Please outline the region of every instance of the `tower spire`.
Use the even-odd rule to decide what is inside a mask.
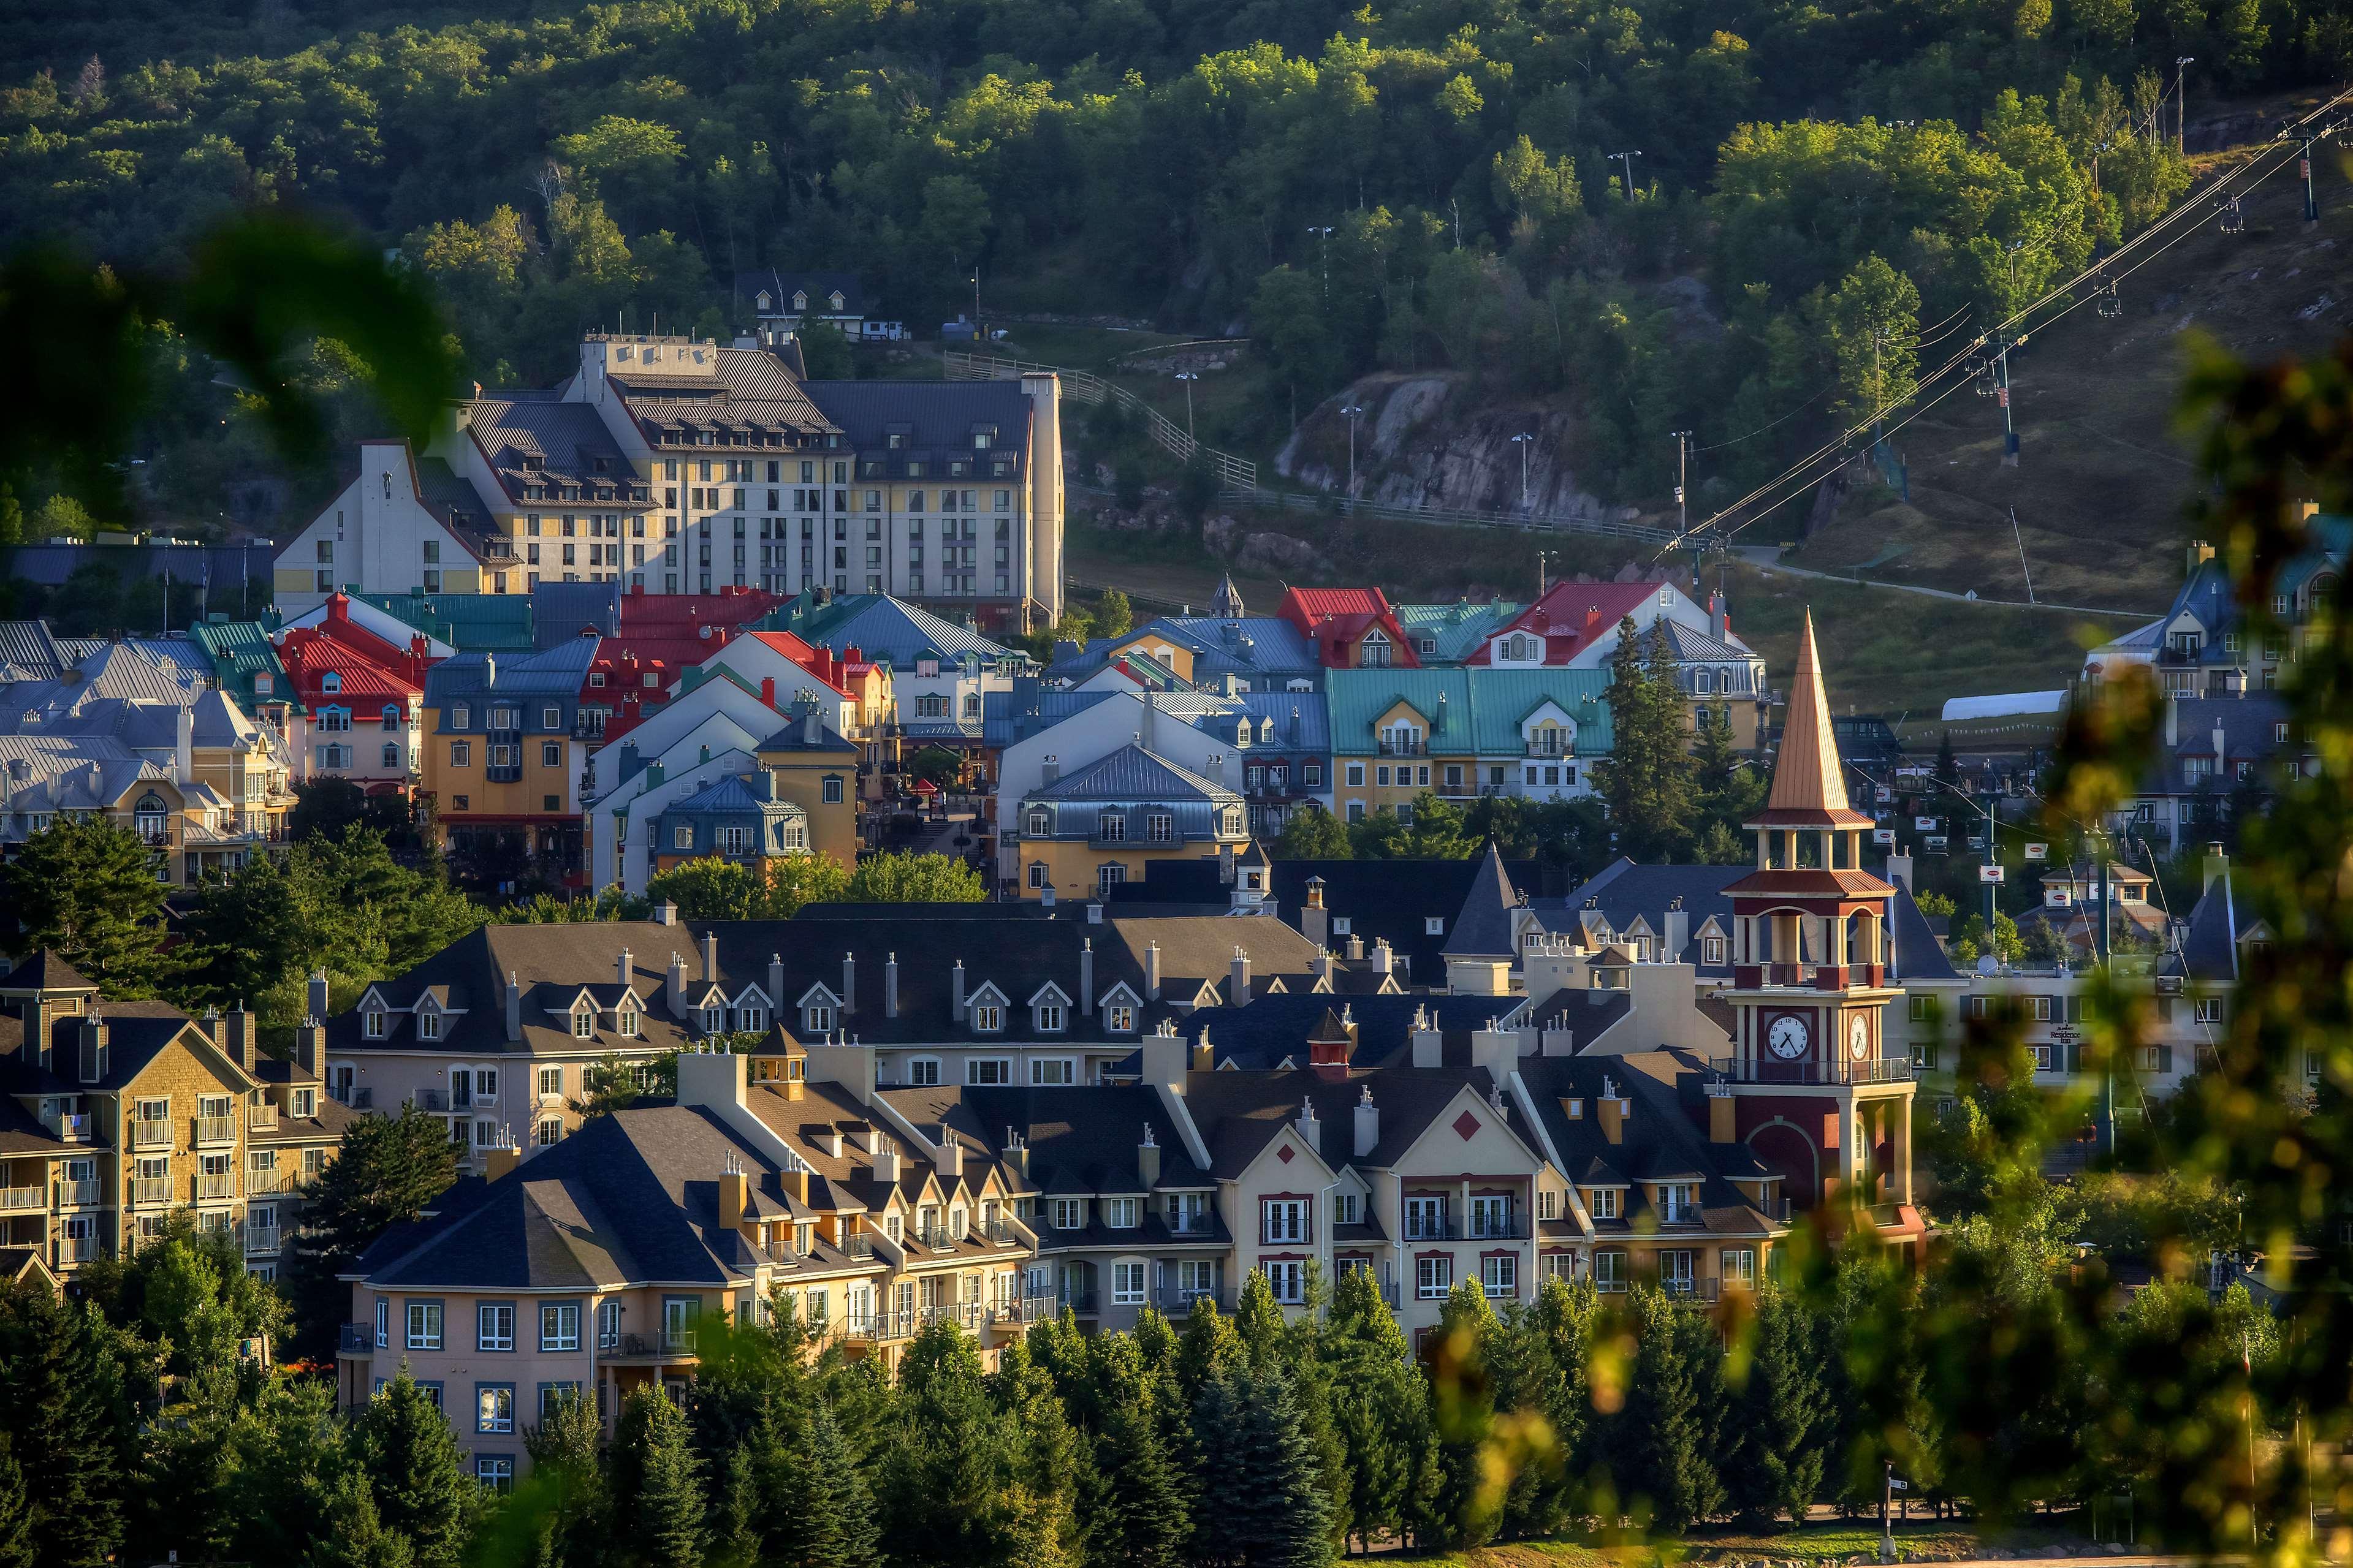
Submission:
[[[1778,821],[1790,821],[1784,814],[1801,814],[1813,819],[1838,822],[1846,818],[1868,826],[1850,806],[1822,679],[1815,635],[1809,608],[1805,616],[1767,811]]]

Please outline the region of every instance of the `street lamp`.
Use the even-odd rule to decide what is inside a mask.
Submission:
[[[2186,154],[2186,65],[2195,62],[2195,57],[2178,57],[2175,62],[2177,72],[2177,153]]]
[[[1631,200],[1631,161],[1643,155],[1640,150],[1608,154],[1609,161],[1620,162],[1623,171],[1623,197],[1630,204]]]
[[[1349,464],[1347,494],[1352,504],[1356,497],[1356,422],[1365,411],[1361,405],[1352,403],[1338,411],[1349,420]]]
[[[1328,298],[1328,240],[1335,228],[1330,226],[1307,226],[1306,232],[1311,235],[1320,237],[1320,261],[1323,290]]]
[[[1535,437],[1533,433],[1520,433],[1510,438],[1519,447],[1522,463],[1523,478],[1521,506],[1524,512],[1530,509],[1529,475],[1529,448]]]
[[[1188,440],[1192,440],[1195,435],[1192,391],[1192,384],[1199,378],[1198,373],[1187,370],[1176,372],[1174,378],[1185,384],[1187,415],[1187,431]]]

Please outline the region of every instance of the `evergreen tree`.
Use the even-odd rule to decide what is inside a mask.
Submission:
[[[11,910],[22,929],[21,950],[51,948],[113,999],[153,995],[164,976],[168,963],[159,951],[164,889],[153,868],[157,854],[132,831],[98,817],[59,815],[51,826],[30,836],[4,870]]]
[[[1285,1321],[1282,1308],[1274,1300],[1270,1280],[1262,1270],[1252,1268],[1245,1278],[1237,1303],[1233,1325],[1244,1357],[1253,1371],[1262,1371],[1271,1365],[1282,1364]]]
[[[1821,1350],[1812,1315],[1800,1300],[1769,1288],[1758,1299],[1743,1377],[1734,1388],[1736,1404],[1729,1421],[1734,1445],[1724,1469],[1731,1503],[1747,1521],[1762,1525],[1783,1514],[1798,1525],[1821,1487],[1829,1397],[1821,1368]]]
[[[1176,1568],[1186,1561],[1186,1546],[1191,1529],[1186,1479],[1161,1431],[1159,1413],[1147,1404],[1127,1403],[1115,1405],[1109,1413],[1098,1450],[1097,1468],[1103,1482],[1087,1530],[1090,1560],[1105,1565],[1134,1564],[1137,1568]]]
[[[14,1460],[6,1436],[0,1433],[0,1568],[31,1568],[35,1560],[32,1502],[23,1472]]]
[[[617,1539],[627,1542],[632,1560],[649,1568],[701,1568],[705,1537],[705,1508],[700,1463],[690,1444],[688,1424],[675,1404],[659,1387],[648,1386],[633,1392],[625,1404],[614,1443],[613,1491]]]
[[[1420,1373],[1413,1363],[1401,1328],[1381,1297],[1370,1269],[1353,1269],[1341,1275],[1321,1347],[1330,1371],[1333,1426],[1343,1451],[1349,1489],[1346,1503],[1350,1527],[1368,1551],[1380,1538],[1402,1534],[1410,1516],[1420,1455],[1429,1445],[1428,1404]]]
[[[1092,1462],[1087,1447],[1071,1426],[1049,1374],[1029,1360],[1026,1342],[1018,1340],[1006,1349],[989,1387],[996,1402],[1005,1413],[1013,1484],[1025,1499],[1020,1520],[1032,1556],[1064,1562],[1077,1555],[1082,1533],[1076,1510],[1082,1490],[1091,1489]]]
[[[884,1544],[895,1560],[912,1564],[953,1562],[988,1564],[1018,1561],[1018,1546],[1031,1540],[1032,1500],[1015,1482],[1015,1440],[1008,1419],[989,1398],[976,1347],[955,1325],[938,1322],[919,1334],[902,1361],[896,1415],[882,1457],[881,1506],[893,1526]]]
[[[1550,1534],[1564,1528],[1575,1507],[1575,1463],[1590,1400],[1584,1369],[1585,1320],[1595,1299],[1589,1286],[1579,1291],[1557,1278],[1546,1279],[1535,1302],[1507,1310],[1490,1339],[1489,1365],[1493,1375],[1496,1410],[1511,1415],[1513,1478],[1503,1501],[1502,1531],[1510,1535]]]
[[[1288,1380],[1278,1367],[1261,1371],[1237,1364],[1206,1384],[1193,1411],[1201,1472],[1192,1549],[1193,1561],[1208,1568],[1305,1568],[1329,1561],[1329,1502],[1318,1460],[1307,1437]]]
[[[353,1473],[344,1424],[336,1412],[334,1387],[321,1378],[269,1377],[239,1412],[230,1430],[226,1500],[230,1557],[248,1563],[301,1563],[316,1549],[321,1536],[341,1528],[340,1512],[328,1502]]]
[[[1656,1289],[1638,1291],[1630,1306],[1638,1345],[1622,1413],[1612,1427],[1610,1448],[1619,1496],[1624,1510],[1660,1531],[1673,1534],[1722,1510],[1723,1490],[1711,1442],[1710,1415],[1703,1403],[1711,1368],[1695,1363],[1694,1351],[1713,1355],[1712,1330],[1702,1347],[1683,1328],[1687,1317],[1705,1330],[1706,1324]]]
[[[417,1568],[456,1568],[464,1549],[468,1482],[448,1416],[414,1382],[404,1362],[391,1383],[370,1401],[358,1428],[359,1468],[372,1487],[375,1511],[385,1531],[405,1541]]]
[[[569,1396],[559,1399],[545,1421],[524,1431],[524,1447],[532,1463],[532,1501],[541,1513],[534,1542],[537,1568],[592,1568],[605,1552],[610,1538],[611,1503],[601,1468],[602,1422],[591,1399]]]
[[[876,1562],[879,1528],[872,1494],[828,1403],[817,1400],[790,1440],[768,1445],[756,1469],[765,1510],[761,1517],[765,1563],[782,1568],[869,1568]]]
[[[1609,658],[1609,682],[1603,694],[1609,711],[1612,737],[1610,755],[1596,764],[1597,784],[1619,837],[1619,851],[1638,859],[1673,859],[1691,840],[1695,791],[1684,722],[1684,705],[1663,623],[1655,624],[1648,640],[1640,637],[1630,616],[1620,621],[1618,639]]]
[[[350,1287],[339,1278],[387,1226],[417,1218],[427,1203],[455,1182],[457,1156],[442,1120],[405,1105],[398,1116],[357,1116],[346,1129],[336,1157],[309,1188],[292,1263],[296,1348],[309,1354],[332,1356],[336,1331],[350,1310]]]
[[[385,1527],[367,1478],[357,1466],[345,1467],[324,1497],[322,1528],[303,1561],[306,1568],[410,1568],[417,1561],[407,1537]]]
[[[0,1435],[7,1438],[22,1479],[30,1523],[45,1568],[102,1568],[118,1547],[123,1532],[121,1479],[127,1473],[111,1392],[99,1382],[105,1365],[95,1311],[65,1303],[33,1280],[0,1286],[0,1384],[8,1394],[0,1403]]]
[[[1176,1366],[1180,1395],[1190,1407],[1207,1385],[1226,1372],[1241,1357],[1241,1345],[1231,1321],[1221,1314],[1211,1297],[1197,1297],[1188,1312],[1176,1351]]]
[[[1335,815],[1310,802],[1288,812],[1282,831],[1265,847],[1270,858],[1281,859],[1348,858],[1353,855],[1352,840],[1345,826]]]
[[[1495,1393],[1489,1363],[1490,1342],[1498,1327],[1479,1282],[1467,1279],[1457,1282],[1441,1310],[1437,1348],[1430,1368],[1438,1487],[1421,1527],[1434,1542],[1458,1548],[1476,1547],[1493,1539],[1498,1525],[1501,1499],[1492,1494],[1486,1465],[1488,1445],[1494,1432]]]

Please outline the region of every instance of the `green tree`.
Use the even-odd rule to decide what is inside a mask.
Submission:
[[[1270,857],[1280,859],[1349,858],[1353,852],[1348,828],[1334,815],[1312,802],[1289,811],[1280,833],[1265,847]]]
[[[0,1404],[0,1436],[6,1437],[20,1476],[39,1562],[66,1568],[103,1568],[123,1537],[123,1447],[116,1432],[115,1395],[100,1383],[107,1363],[96,1309],[62,1302],[35,1279],[21,1279],[0,1287],[0,1383],[9,1393]]]
[[[1133,609],[1127,595],[1120,589],[1113,587],[1103,591],[1094,619],[1100,635],[1106,637],[1117,637],[1125,634],[1134,625]]]
[[[1425,1389],[1397,1319],[1388,1309],[1370,1269],[1352,1269],[1341,1274],[1320,1350],[1329,1367],[1334,1427],[1342,1448],[1349,1486],[1347,1510],[1353,1531],[1367,1551],[1380,1539],[1398,1536],[1425,1502],[1417,1487],[1431,1441]]]
[[[154,874],[155,852],[132,831],[94,816],[60,816],[48,827],[31,835],[5,869],[6,883],[25,949],[53,949],[112,998],[151,995],[164,978],[167,962],[158,950],[164,889]]]
[[[854,376],[855,367],[849,342],[839,327],[827,321],[808,320],[795,331],[795,339],[798,342],[809,380],[847,380]]]
[[[702,1466],[690,1445],[687,1419],[659,1387],[644,1387],[631,1394],[624,1405],[614,1443],[612,1490],[617,1540],[627,1541],[631,1560],[649,1568],[700,1568],[705,1542]]]
[[[961,858],[944,855],[890,852],[864,858],[850,876],[841,897],[854,902],[965,903],[985,901],[987,892],[987,881]]]
[[[793,1568],[868,1568],[878,1560],[879,1523],[864,1473],[828,1402],[814,1402],[792,1442],[774,1444],[765,1451],[759,1474],[770,1511],[765,1519],[764,1561]]]
[[[305,1193],[302,1227],[296,1238],[291,1271],[296,1346],[321,1360],[334,1353],[336,1331],[349,1314],[350,1289],[341,1277],[387,1226],[417,1218],[427,1203],[456,1181],[456,1156],[443,1120],[406,1104],[396,1113],[357,1117],[345,1129],[335,1158]]]
[[[1910,397],[1916,383],[1919,295],[1913,282],[1874,254],[1861,260],[1829,298],[1823,318],[1836,363],[1839,392],[1835,411],[1849,422],[1867,418]]]
[[[11,1454],[7,1436],[0,1433],[0,1568],[32,1568],[36,1560],[32,1500],[24,1475]]]
[[[403,1362],[391,1381],[370,1400],[357,1427],[359,1463],[372,1490],[375,1510],[387,1534],[406,1542],[416,1568],[456,1568],[466,1547],[468,1479],[461,1471],[459,1452],[443,1410],[419,1388]]]
[[[1609,755],[1596,763],[1597,784],[1619,836],[1620,851],[1638,860],[1676,859],[1690,837],[1695,794],[1692,757],[1686,746],[1683,700],[1662,621],[1655,624],[1648,639],[1641,637],[1630,616],[1620,621],[1618,640],[1609,658],[1609,680],[1604,693],[1611,720],[1612,742]]]
[[[1191,1530],[1187,1479],[1164,1429],[1164,1416],[1148,1403],[1122,1402],[1108,1412],[1095,1462],[1103,1479],[1103,1498],[1088,1524],[1091,1558],[1104,1564],[1134,1564],[1140,1568],[1177,1568],[1187,1561],[1186,1547]]]
[[[1760,1297],[1744,1355],[1734,1357],[1733,1394],[1736,1403],[1725,1425],[1734,1445],[1722,1469],[1732,1506],[1754,1524],[1765,1524],[1785,1515],[1792,1526],[1802,1523],[1822,1484],[1829,1393],[1820,1370],[1833,1349],[1823,1342],[1811,1312],[1800,1300],[1769,1287]]]
[[[1706,1321],[1654,1289],[1643,1289],[1630,1299],[1632,1325],[1638,1342],[1623,1410],[1614,1426],[1612,1451],[1619,1495],[1630,1513],[1662,1531],[1678,1533],[1723,1509],[1724,1494],[1711,1428],[1716,1415],[1707,1401],[1720,1382],[1716,1342]]]
[[[1194,1405],[1194,1435],[1200,1468],[1192,1550],[1193,1561],[1219,1568],[1308,1568],[1329,1561],[1331,1500],[1289,1378],[1278,1365],[1256,1370],[1239,1363],[1207,1382]]]
[[[532,1517],[531,1559],[545,1568],[595,1568],[611,1540],[611,1502],[600,1465],[604,1425],[592,1400],[568,1394],[559,1399],[542,1423],[523,1429],[524,1446],[533,1466],[524,1501]]]

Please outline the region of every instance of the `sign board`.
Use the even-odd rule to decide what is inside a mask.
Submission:
[[[2060,908],[2073,907],[2073,890],[2065,884],[2051,884],[2044,887],[2046,907]]]
[[[1997,884],[2003,881],[2004,868],[1999,865],[1981,865],[1978,868],[1980,884]]]
[[[2049,1032],[2052,1041],[2055,1044],[2065,1046],[2077,1043],[2080,1032],[2074,1026],[2062,1024],[2052,1026]]]
[[[1880,802],[1891,802],[1894,798],[1894,791],[1892,786],[1883,784],[1876,786],[1876,799]]]
[[[1873,843],[1878,847],[1893,847],[1896,841],[1894,830],[1891,828],[1879,828],[1873,831]]]
[[[2041,862],[2048,858],[2049,845],[2045,842],[2029,842],[2024,847],[2024,858],[2030,861]]]
[[[1890,1489],[1896,1491],[1908,1491],[1908,1480],[1897,1479],[1892,1479],[1887,1482]]]
[[[1915,816],[1915,829],[1923,832],[1932,832],[1938,826],[1939,819],[1933,816]]]

